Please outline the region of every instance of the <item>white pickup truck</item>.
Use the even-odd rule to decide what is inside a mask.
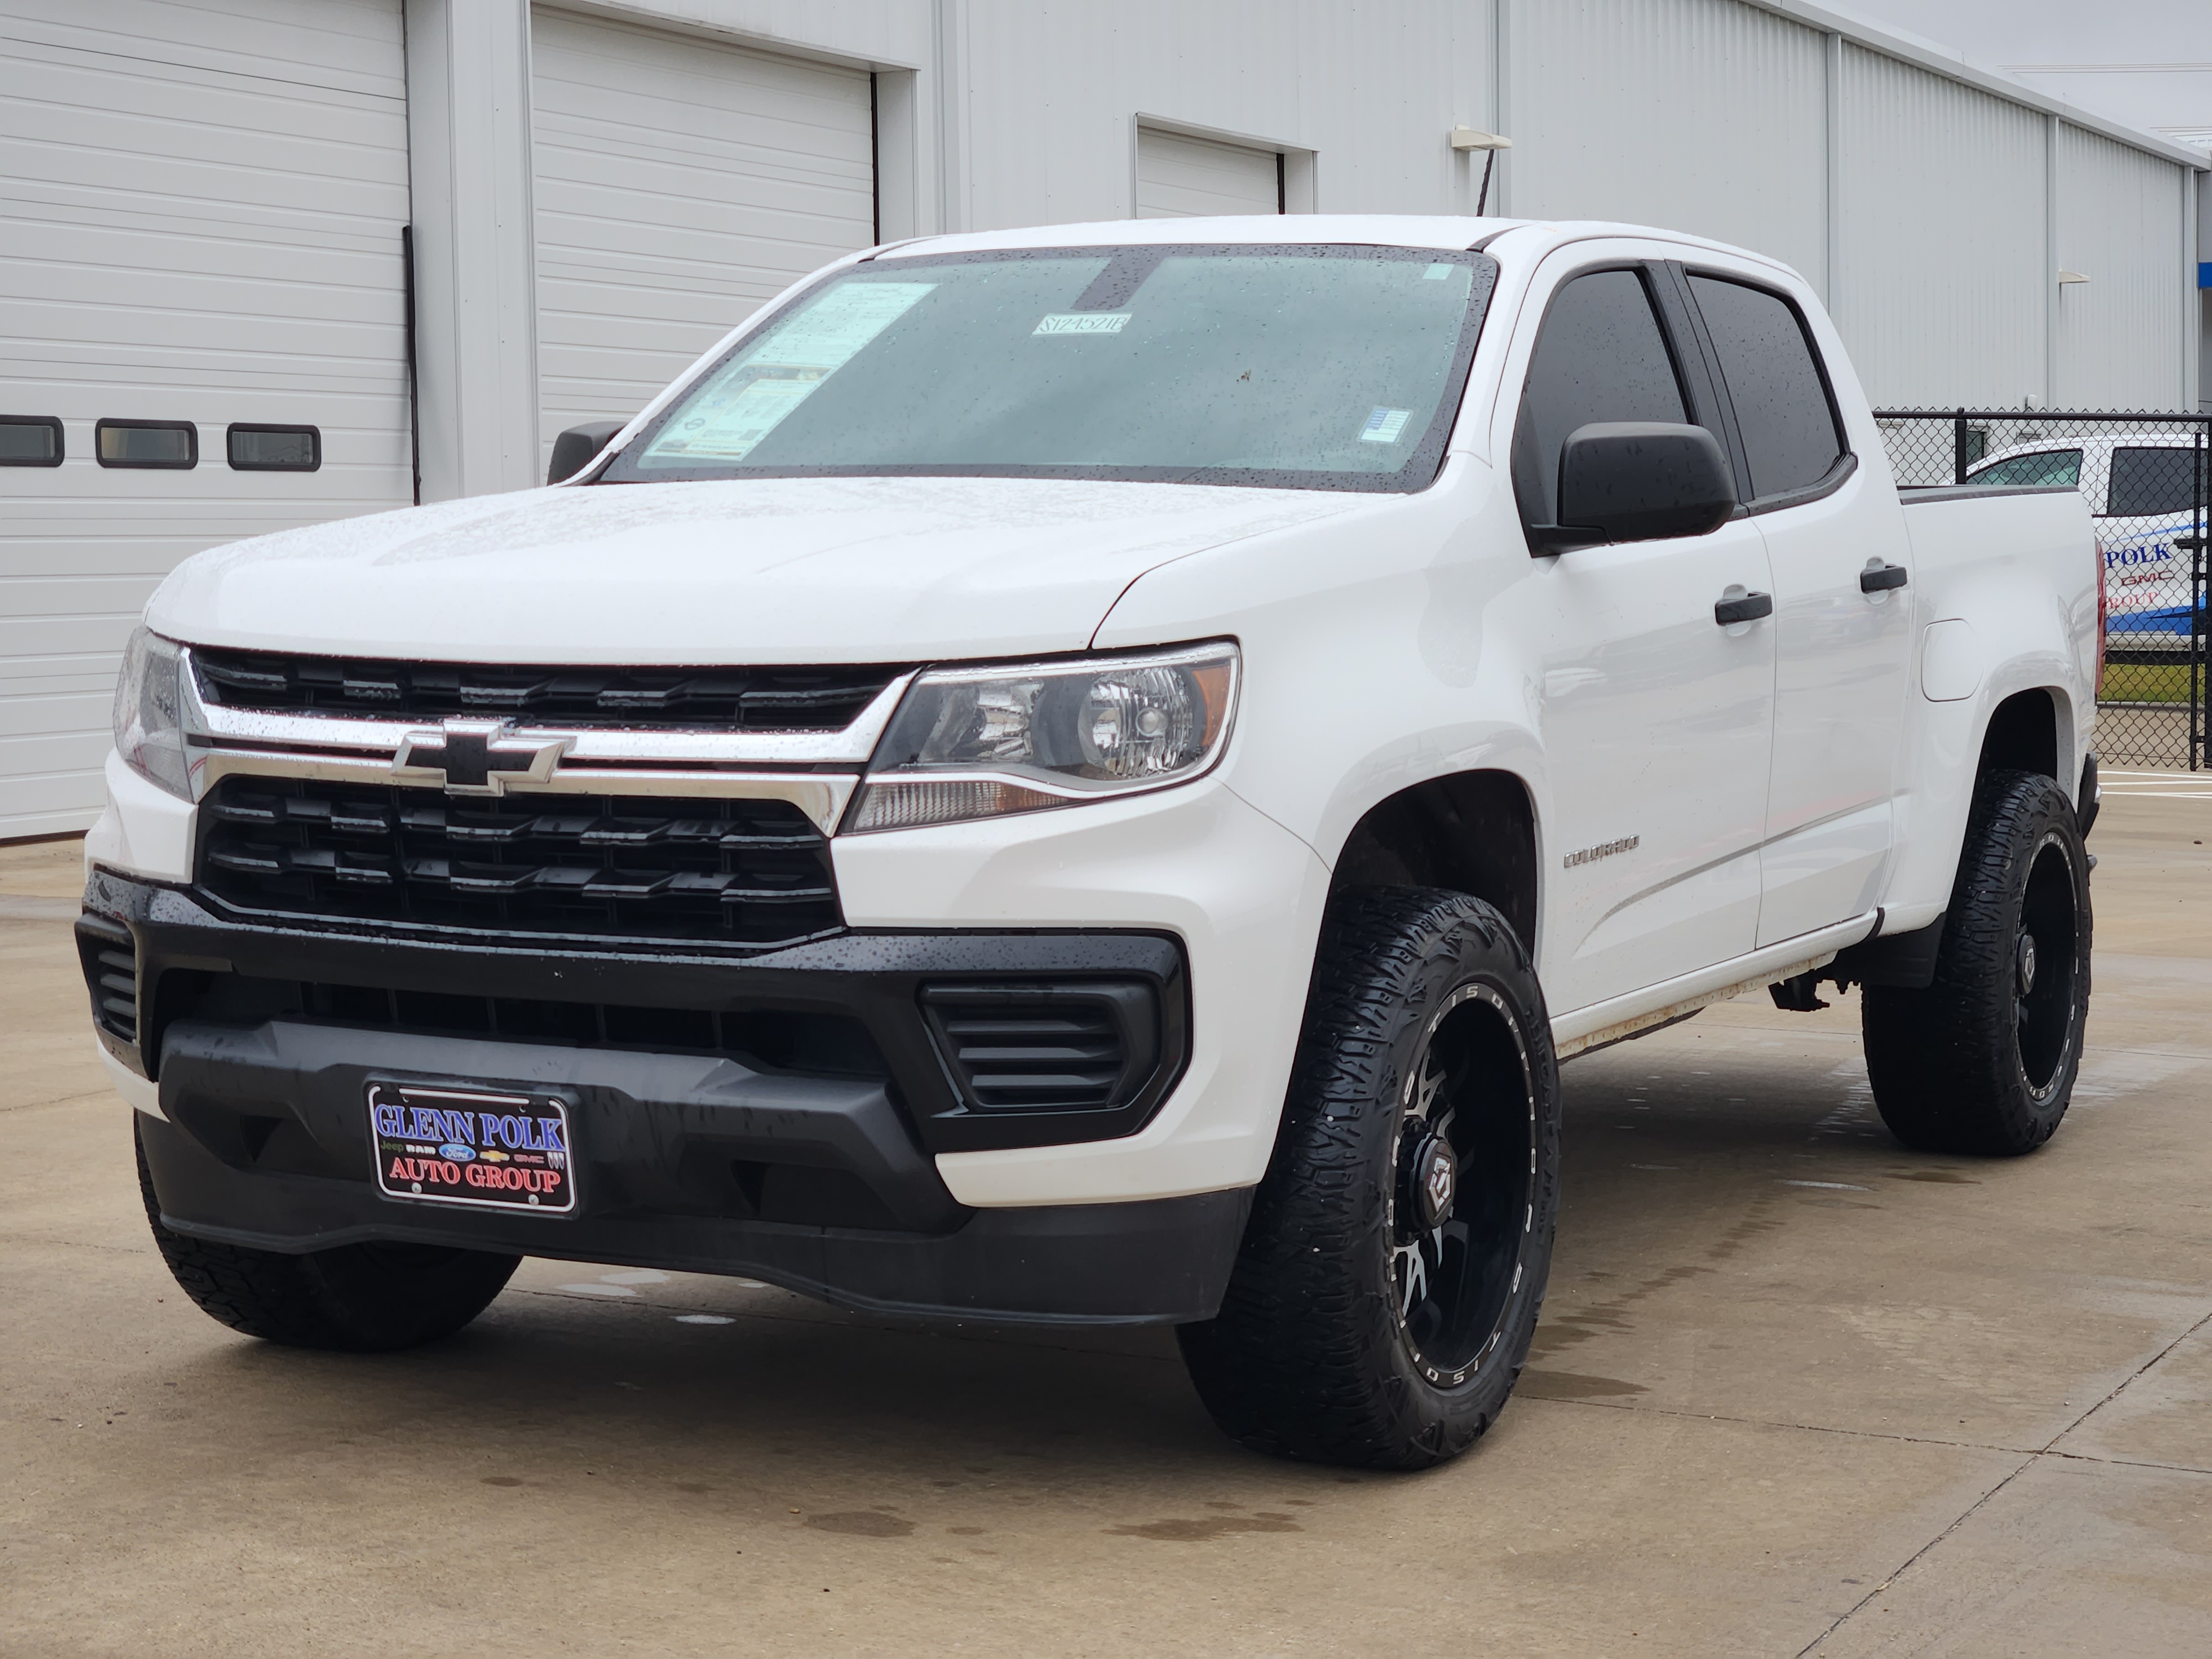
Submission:
[[[1892,1131],[1914,1147],[2018,1155],[2053,1133],[2076,1075],[2088,993],[2098,554],[2078,493],[2023,488],[1899,493],[1852,368],[1807,283],[1772,260],[1668,232],[1603,224],[1327,216],[1111,223],[923,239],[843,258],[767,306],[628,425],[565,438],[552,487],[287,532],[198,555],[162,584],[129,652],[79,935],[100,1043],[135,1118],[149,1218],[177,1279],[216,1319],[277,1342],[373,1350],[443,1336],[483,1309],[524,1254],[751,1276],[857,1307],[1002,1322],[1172,1322],[1208,1408],[1247,1444],[1307,1459],[1413,1468],[1459,1453],[1496,1418],[1523,1363],[1545,1288],[1559,1191],[1559,1061],[1756,988],[1807,1009],[1820,981],[1860,984],[1873,1090]]]

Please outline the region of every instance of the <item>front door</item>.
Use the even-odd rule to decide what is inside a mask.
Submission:
[[[1581,549],[1542,558],[1539,577],[1523,587],[1542,673],[1534,688],[1552,787],[1541,970],[1555,1015],[1636,992],[1750,951],[1759,905],[1759,847],[1766,802],[1773,705],[1773,629],[1771,621],[1719,623],[1717,601],[1771,590],[1765,544],[1754,522],[1740,519],[1708,535]],[[1651,272],[1633,267],[1583,272],[1563,284],[1550,301],[1531,362],[1513,444],[1516,493],[1526,521],[1553,523],[1559,451],[1568,434],[1591,422],[1658,421],[1709,424],[1702,380],[1686,381],[1653,307]]]

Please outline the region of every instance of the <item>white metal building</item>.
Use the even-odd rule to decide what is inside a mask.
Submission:
[[[288,525],[535,483],[555,432],[585,418],[621,416],[798,273],[868,242],[944,230],[1175,213],[1474,210],[1485,153],[1453,149],[1453,128],[1502,133],[1491,211],[1672,224],[1787,258],[1825,293],[1875,397],[1886,403],[2196,407],[2203,154],[2114,124],[1878,27],[1798,0],[1140,0],[1100,7],[1014,0],[0,0],[0,838],[81,829],[94,815],[117,653],[141,604],[167,568],[194,550]]]

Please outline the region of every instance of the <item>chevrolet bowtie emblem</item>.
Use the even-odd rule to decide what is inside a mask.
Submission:
[[[560,757],[574,742],[573,737],[535,741],[511,737],[511,720],[458,718],[443,720],[439,730],[410,732],[403,741],[392,765],[392,781],[396,785],[440,787],[450,794],[502,795],[511,783],[546,783]]]

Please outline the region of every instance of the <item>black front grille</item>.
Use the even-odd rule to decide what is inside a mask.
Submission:
[[[135,938],[126,927],[107,917],[87,913],[76,923],[76,939],[96,1024],[125,1043],[136,1042],[138,1027],[137,963]]]
[[[1144,981],[1074,982],[1036,985],[929,986],[922,989],[921,1000],[940,1054],[967,1107],[978,1111],[1099,1110],[1126,1104],[1150,1079],[1159,1060],[1158,1009],[1154,988]]]
[[[512,716],[531,723],[586,727],[679,727],[760,731],[836,731],[850,724],[901,671],[890,667],[665,668],[590,668],[383,661],[257,653],[195,646],[192,655],[201,696],[210,704],[286,713],[434,720],[451,715]]]
[[[169,1018],[252,1025],[279,1018],[420,1035],[481,1036],[501,1041],[726,1056],[755,1070],[878,1078],[888,1076],[888,1067],[863,1022],[851,1015],[773,1008],[719,1011],[539,999],[442,994],[412,989],[283,980],[235,973],[204,975],[173,1003]]]
[[[842,925],[826,840],[790,803],[762,799],[514,795],[463,801],[438,791],[235,776],[221,781],[203,804],[198,884],[208,896],[234,910],[590,939],[678,939],[769,949],[835,933]]]

